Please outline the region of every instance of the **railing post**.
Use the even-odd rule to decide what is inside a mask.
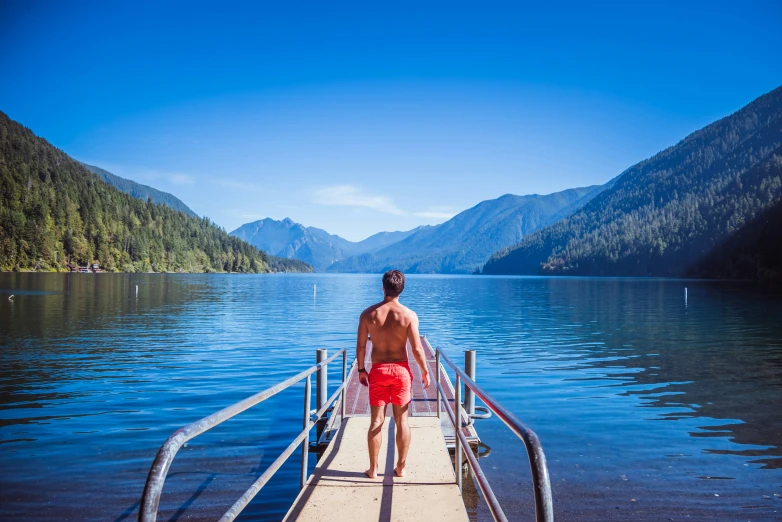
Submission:
[[[316,383],[316,410],[320,410],[324,405],[328,398],[328,378],[327,365],[324,365],[317,370]],[[320,437],[325,427],[326,419],[324,415],[324,419],[317,419],[316,434],[316,440],[320,441]],[[328,359],[328,350],[324,349],[317,349],[316,363],[319,364]]]
[[[455,393],[456,414],[455,417],[456,422],[454,426],[455,434],[455,470],[458,488],[461,495],[462,489],[462,446],[460,437],[458,436],[458,432],[461,431],[461,414],[462,410],[461,401],[461,379],[458,373],[456,374]]]
[[[435,372],[434,379],[433,381],[436,389],[437,399],[437,418],[440,419],[441,415],[441,396],[439,383],[440,381],[440,349],[438,348],[436,349]]]
[[[344,386],[341,395],[341,403],[340,407],[341,415],[340,420],[344,421],[345,414],[346,394],[347,388]],[[346,380],[347,372],[347,349],[343,350],[342,373],[342,383],[344,384]]]
[[[307,375],[305,383],[304,398],[303,425],[303,429],[308,429],[310,425],[310,410],[311,388],[311,376]],[[300,480],[300,489],[303,489],[306,483],[308,474],[309,437],[305,437],[302,443],[301,475]]]
[[[469,386],[465,386],[464,391],[464,404],[468,418],[468,424],[472,425],[474,421],[471,416],[475,413],[475,395]],[[467,350],[465,353],[465,372],[474,382],[476,377],[476,354],[475,350]]]

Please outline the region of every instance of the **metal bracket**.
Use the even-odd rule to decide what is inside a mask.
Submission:
[[[480,410],[484,413],[476,413],[470,414],[467,416],[471,419],[489,419],[492,415],[491,411],[487,407],[475,405],[474,408],[476,411]]]

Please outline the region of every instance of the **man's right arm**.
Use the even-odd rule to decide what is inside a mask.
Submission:
[[[357,359],[357,369],[360,382],[367,387],[368,384],[368,375],[365,370],[366,349],[368,336],[368,330],[362,313],[359,319],[359,323],[357,335],[356,357]]]

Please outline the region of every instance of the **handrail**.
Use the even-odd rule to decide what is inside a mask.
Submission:
[[[504,513],[489,484],[487,479],[484,474],[472,451],[465,451],[465,454],[476,478],[479,486],[495,521],[503,522],[507,522],[507,518]],[[469,448],[469,444],[465,436],[460,429],[456,429],[456,424],[455,416],[450,406],[446,400],[446,412],[449,416],[455,432],[463,448]],[[442,385],[439,381],[439,376],[438,374],[437,387],[440,394],[445,395]]]
[[[469,463],[475,473],[477,481],[495,519],[502,521],[506,519],[483,474],[472,452],[467,450],[468,446],[466,438],[461,431],[461,391],[460,380],[464,382],[482,402],[508,426],[524,443],[530,464],[533,484],[537,522],[553,522],[553,505],[550,482],[545,456],[539,439],[536,434],[522,423],[509,411],[478,385],[443,352],[438,348],[436,352],[436,362],[438,393],[438,414],[441,398],[445,394],[439,381],[441,362],[441,358],[456,374],[455,396],[456,414],[452,413],[448,401],[444,401],[457,435],[456,453],[457,473],[457,481],[461,485],[461,454],[463,447]]]
[[[219,521],[226,522],[233,520],[282,465],[300,443],[303,448],[302,458],[303,478],[306,478],[307,437],[309,432],[315,424],[310,417],[309,402],[311,390],[310,375],[322,369],[339,356],[343,355],[343,383],[316,413],[314,418],[318,419],[327,413],[330,404],[344,391],[347,384],[346,373],[346,364],[347,350],[343,348],[327,359],[278,384],[181,428],[168,437],[159,450],[149,472],[140,504],[138,522],[156,522],[160,499],[165,479],[172,462],[178,451],[186,442],[299,382],[306,378],[305,397],[304,428],[288,447],[253,484]]]

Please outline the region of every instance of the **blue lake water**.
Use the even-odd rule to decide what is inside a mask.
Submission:
[[[549,462],[557,520],[781,520],[782,511],[782,297],[750,285],[676,280],[410,276],[401,300],[420,314],[422,334],[460,361],[465,348],[478,350],[478,381],[540,436]],[[354,350],[356,319],[361,310],[382,297],[379,275],[282,275],[0,274],[0,517],[4,520],[135,520],[138,502],[152,459],[164,439],[176,429],[299,372],[314,361],[316,348]],[[215,520],[284,448],[301,428],[302,390],[299,385],[194,440],[181,451],[171,469],[161,505],[164,520]],[[504,508],[515,519],[532,519],[529,469],[521,444],[494,418],[477,423],[480,436],[492,449],[481,462]],[[298,492],[298,456],[294,456],[248,508],[241,520],[279,520]],[[476,517],[484,520],[486,510],[479,506]],[[332,388],[339,370],[333,367]]]

